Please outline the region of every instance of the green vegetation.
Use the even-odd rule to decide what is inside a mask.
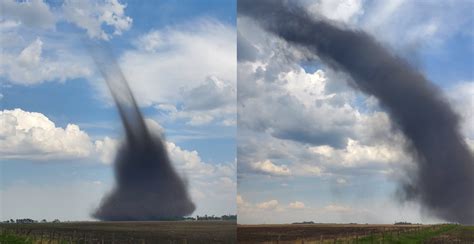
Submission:
[[[459,225],[455,225],[449,224],[450,225],[445,225],[422,228],[419,230],[413,230],[409,232],[402,233],[396,234],[398,233],[389,233],[372,235],[364,237],[359,239],[358,243],[378,243],[383,241],[383,243],[391,243],[396,244],[401,243],[412,244],[421,243],[439,235],[459,228]]]
[[[27,238],[15,235],[14,234],[4,233],[5,234],[0,234],[0,243],[17,244],[30,244],[34,242],[29,241]]]
[[[458,227],[451,230],[447,232],[445,232],[433,238],[428,241],[430,243],[474,243],[474,226],[458,226]]]

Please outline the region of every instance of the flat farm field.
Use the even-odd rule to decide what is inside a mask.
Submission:
[[[236,221],[148,221],[146,222],[76,222],[54,223],[18,224],[1,224],[0,229],[2,238],[18,238],[24,241],[20,243],[92,243],[112,243],[116,244],[129,243],[145,244],[156,243],[185,243],[189,244],[210,243],[236,243]]]
[[[238,242],[244,244],[252,244],[254,243],[265,244],[280,243],[278,244],[311,243],[422,243],[442,234],[451,232],[463,226],[455,225],[379,225],[357,224],[284,224],[282,225],[238,225],[237,230],[237,234]]]

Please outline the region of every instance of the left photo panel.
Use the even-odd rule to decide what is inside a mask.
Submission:
[[[151,1],[105,0],[96,1],[54,0],[32,0],[28,1],[0,0],[0,221],[0,243],[236,243],[236,74],[236,0],[176,1],[169,0]]]

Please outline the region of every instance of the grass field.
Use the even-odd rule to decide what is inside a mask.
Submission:
[[[53,244],[64,243],[112,243],[116,244],[129,243],[147,244],[152,243],[185,243],[189,244],[210,243],[236,243],[236,221],[151,221],[149,222],[78,222],[66,223],[10,224],[4,224],[0,225],[1,232],[0,237],[0,244],[7,243],[49,243]],[[17,238],[17,242],[13,242],[13,238]]]
[[[470,244],[474,243],[474,226],[456,226],[456,228],[454,228],[448,231],[427,240],[426,243],[433,243],[431,244],[440,243],[438,244],[445,243],[470,243]]]
[[[243,244],[260,243],[270,244],[275,243],[284,244],[309,243],[401,243],[474,243],[474,238],[473,227],[469,227],[457,225],[362,225],[322,224],[315,224],[299,225],[239,225],[237,229],[238,242]],[[453,241],[459,240],[459,242]]]

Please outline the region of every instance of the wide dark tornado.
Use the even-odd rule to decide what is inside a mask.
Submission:
[[[120,69],[106,47],[95,45],[91,45],[89,49],[96,64],[105,80],[114,100],[121,118],[125,133],[125,139],[118,150],[114,163],[116,185],[112,191],[103,198],[100,205],[93,214],[94,218],[109,221],[139,221],[179,219],[193,213],[195,206],[189,196],[186,183],[175,170],[168,156],[162,136],[157,133],[151,133],[147,127],[133,95]]]

